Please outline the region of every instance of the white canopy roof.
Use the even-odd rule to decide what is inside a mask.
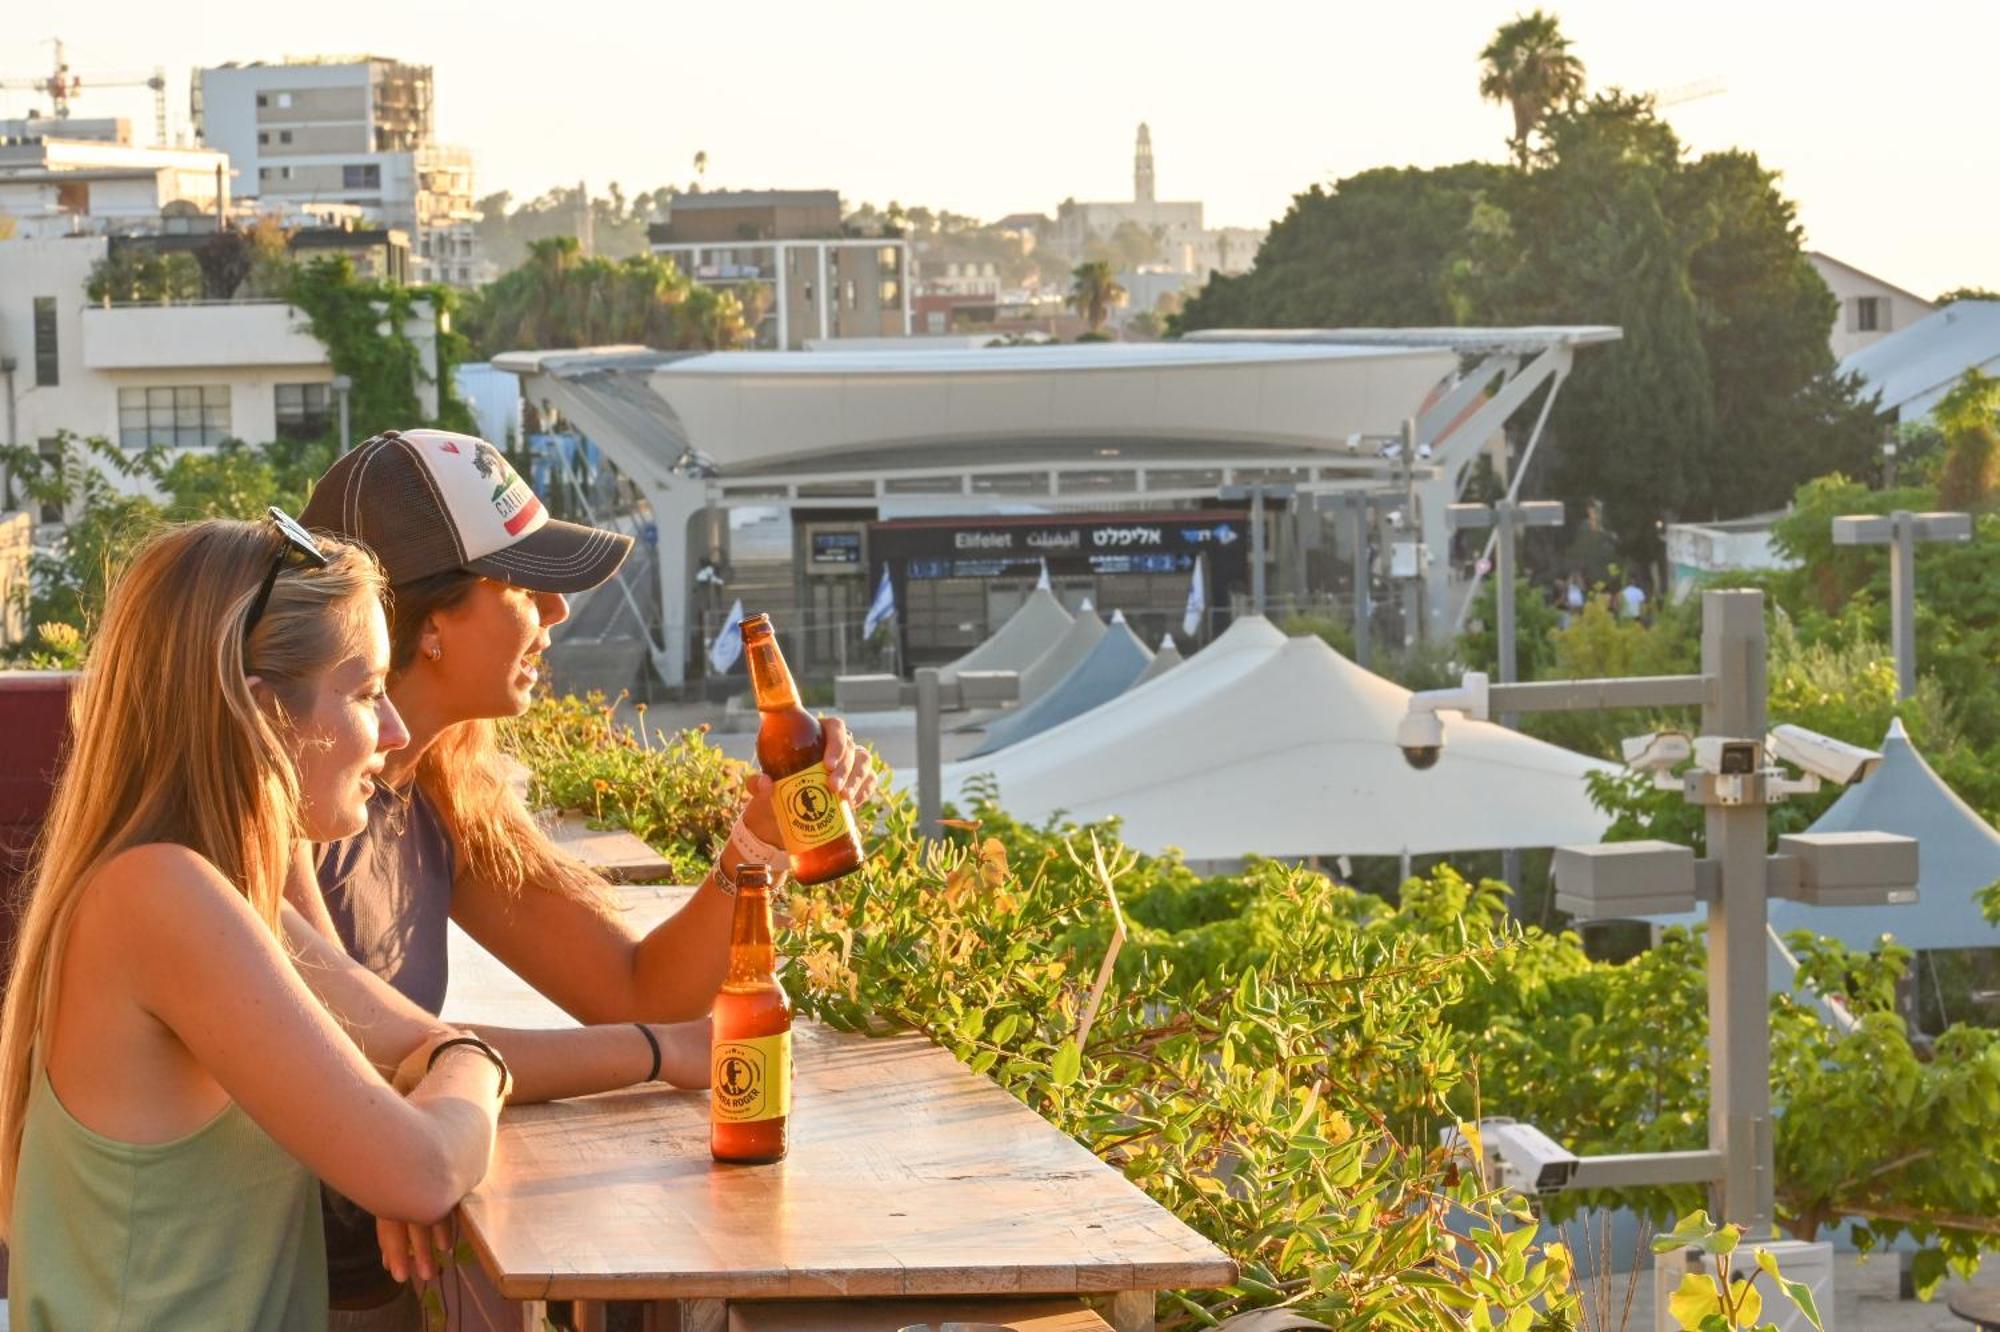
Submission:
[[[1119,816],[1130,844],[1153,853],[1175,845],[1193,860],[1324,854],[1396,855],[1597,842],[1610,820],[1589,801],[1584,774],[1611,767],[1493,725],[1446,716],[1446,751],[1436,767],[1422,773],[1407,766],[1393,738],[1410,693],[1342,658],[1317,637],[1287,639],[1262,618],[1247,617],[1179,668],[1104,705],[994,755],[946,766],[944,790],[955,798],[974,774],[993,773],[1003,807],[1016,817],[1038,821],[1058,811],[1077,821]]]
[[[1863,393],[1880,392],[1882,411],[1897,410],[1904,421],[1920,420],[1969,368],[1993,371],[2000,362],[2000,302],[1992,301],[1957,301],[1850,354],[1838,367],[1842,374],[1857,374],[1863,379]]]
[[[1184,659],[1171,635],[1163,636],[1161,645],[1151,661],[1130,687],[1134,688],[1148,683],[1183,663]]]
[[[1024,707],[991,721],[981,744],[970,753],[975,756],[1000,750],[1095,708],[1126,691],[1151,663],[1154,654],[1134,635],[1122,614],[1115,611],[1109,626],[1099,637],[1086,657],[1053,686]]]
[[[1049,589],[1037,587],[1001,628],[979,645],[941,669],[940,678],[947,683],[963,671],[1023,671],[1054,647],[1071,625],[1073,618]]]
[[[1047,651],[1021,670],[1018,703],[1024,706],[1048,692],[1088,656],[1106,630],[1106,625],[1089,603],[1085,602],[1061,636]]]

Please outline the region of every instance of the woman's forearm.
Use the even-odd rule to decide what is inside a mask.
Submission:
[[[526,1104],[592,1094],[632,1086],[643,1081],[652,1067],[652,1049],[634,1023],[548,1030],[471,1027],[503,1054],[515,1079],[509,1103]],[[678,1086],[705,1086],[706,1022],[650,1026],[662,1049],[660,1080]]]

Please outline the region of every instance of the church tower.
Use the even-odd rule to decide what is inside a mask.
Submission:
[[[1149,204],[1155,201],[1155,185],[1153,155],[1148,124],[1142,123],[1138,126],[1135,156],[1134,181],[1134,198],[1136,202]]]

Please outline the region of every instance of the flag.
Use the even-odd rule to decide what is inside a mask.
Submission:
[[[741,623],[745,611],[740,598],[733,603],[724,627],[715,638],[709,649],[708,660],[713,672],[718,675],[727,674],[741,656],[743,649]]]
[[[1036,586],[1037,590],[1051,590],[1051,583],[1050,574],[1046,558],[1040,560],[1040,572]]]
[[[1183,621],[1183,634],[1191,638],[1198,636],[1206,610],[1203,568],[1203,562],[1197,559],[1193,568]]]
[[[885,564],[875,597],[866,615],[863,626],[863,638],[871,637],[882,623],[892,618],[896,610],[894,592],[889,567]]]

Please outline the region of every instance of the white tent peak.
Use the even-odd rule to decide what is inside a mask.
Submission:
[[[1908,743],[1909,739],[1907,731],[1900,716],[1893,717],[1889,729],[1884,739],[1891,741],[1901,741]]]
[[[1163,633],[1158,651],[1177,650],[1177,646],[1171,632]]]
[[[964,671],[987,670],[1021,672],[1051,649],[1070,627],[1073,618],[1048,588],[1037,588],[993,635],[967,653],[941,669],[940,678],[948,683]]]
[[[1081,602],[1078,609],[1078,613],[1090,613],[1094,612],[1094,605],[1093,601],[1090,597],[1086,596]]]
[[[1121,609],[1115,609],[1111,615],[1110,623],[1122,625],[1126,623],[1126,619]]]

